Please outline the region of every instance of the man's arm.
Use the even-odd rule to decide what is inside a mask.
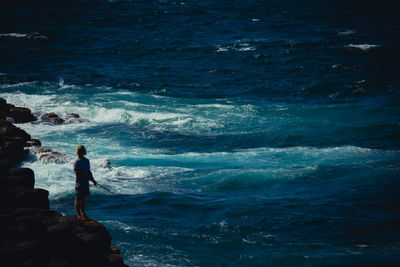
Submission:
[[[89,169],[89,180],[92,181],[95,186],[97,185],[97,183],[94,178],[91,171]]]
[[[74,169],[74,171],[77,176],[84,177],[90,181],[92,181],[95,186],[97,185],[97,183],[94,178],[90,170],[89,171],[89,175],[87,175],[81,171],[76,169]]]

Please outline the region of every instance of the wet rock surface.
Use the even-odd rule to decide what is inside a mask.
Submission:
[[[85,121],[85,120],[81,118],[79,114],[75,113],[71,113],[66,116],[66,122],[71,123],[81,123]]]
[[[105,227],[93,219],[89,219],[85,221],[77,220],[75,215],[63,215],[55,211],[49,210],[48,190],[34,188],[35,182],[34,172],[27,168],[10,169],[24,159],[25,152],[24,147],[41,152],[46,151],[50,154],[58,153],[41,146],[40,141],[31,138],[29,134],[18,128],[8,121],[1,118],[4,112],[0,113],[0,238],[0,266],[64,266],[68,267],[77,266],[108,266],[113,267],[126,266],[118,249],[111,246],[111,238]],[[0,98],[0,109],[10,106]]]
[[[50,113],[46,113],[41,116],[41,120],[48,123],[58,125],[56,124],[61,124],[65,122],[65,120],[59,117],[56,113],[52,112]]]
[[[52,125],[58,125],[68,123],[66,124],[75,123],[81,123],[86,121],[87,120],[81,118],[79,114],[75,113],[70,113],[62,116],[53,112],[46,113],[38,112],[34,114],[38,117],[39,117],[41,122],[44,123]]]
[[[32,114],[30,109],[28,108],[20,107],[16,107],[11,109],[10,110],[10,117],[12,117],[16,123],[24,123],[34,121],[38,119]]]
[[[38,119],[34,116],[29,108],[21,107],[17,107],[11,104],[8,104],[5,99],[1,98],[0,99],[0,119],[5,119],[9,118],[9,120],[14,122],[17,123],[23,123],[35,121]]]
[[[54,163],[59,164],[64,164],[73,160],[73,157],[64,153],[56,152],[58,151],[52,151],[54,152],[47,153],[40,155],[39,160],[44,164]]]

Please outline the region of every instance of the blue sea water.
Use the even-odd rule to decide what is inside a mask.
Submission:
[[[51,149],[66,154],[63,165],[38,160],[39,156],[28,156],[22,165],[35,171],[37,186],[50,191],[51,208],[66,214],[73,214],[74,180],[72,165],[76,145],[82,144],[86,146],[94,175],[98,182],[127,201],[122,201],[98,187],[91,187],[91,195],[87,200],[87,213],[105,225],[129,266],[337,266],[396,265],[400,263],[400,63],[400,25],[398,1],[358,1],[269,0],[229,1],[190,0],[128,1],[5,1],[0,4],[0,95],[15,105],[28,107],[39,116],[45,112],[55,112],[63,117],[72,112],[79,114],[83,121],[51,126],[41,121],[18,125]],[[111,161],[111,169],[106,166],[107,160]]]

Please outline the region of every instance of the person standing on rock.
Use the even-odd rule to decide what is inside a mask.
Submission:
[[[78,219],[84,220],[89,218],[85,212],[85,199],[89,194],[89,181],[92,181],[96,187],[97,183],[93,177],[90,168],[90,160],[83,156],[86,155],[86,149],[82,144],[77,147],[76,153],[78,157],[74,164],[74,171],[76,175],[75,189],[76,193],[74,204]]]

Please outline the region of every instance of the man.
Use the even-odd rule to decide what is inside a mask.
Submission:
[[[74,164],[74,171],[76,175],[76,179],[75,186],[76,195],[74,204],[78,219],[84,220],[89,219],[85,212],[85,197],[89,195],[89,179],[96,186],[97,184],[91,173],[90,168],[90,161],[83,156],[86,155],[86,149],[82,144],[77,147],[76,153],[78,157]]]

